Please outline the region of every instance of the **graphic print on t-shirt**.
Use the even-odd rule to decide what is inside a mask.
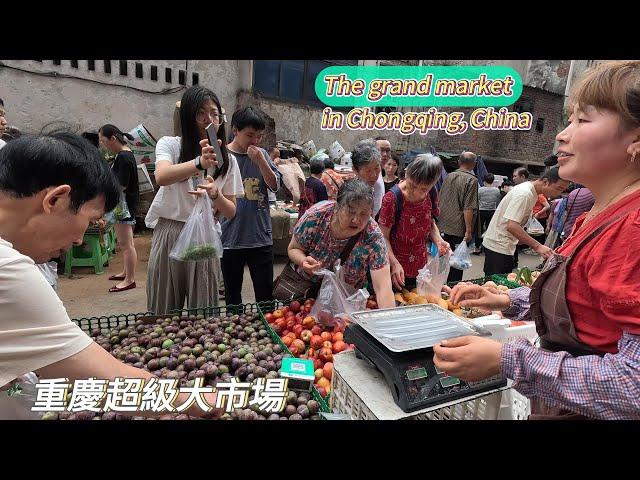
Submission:
[[[243,184],[244,182],[245,199],[251,201],[258,201],[258,208],[266,208],[265,200],[265,196],[260,190],[260,179],[256,178],[245,178]]]

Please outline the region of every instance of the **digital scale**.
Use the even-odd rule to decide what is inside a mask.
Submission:
[[[506,386],[508,380],[500,375],[476,382],[466,382],[438,370],[433,361],[433,346],[444,339],[470,335],[479,336],[491,336],[490,332],[463,319],[437,305],[425,304],[388,309],[363,311],[350,314],[352,323],[347,326],[344,335],[344,341],[355,345],[356,356],[366,361],[383,374],[389,386],[395,403],[406,413]]]

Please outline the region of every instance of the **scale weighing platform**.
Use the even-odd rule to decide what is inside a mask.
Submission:
[[[468,335],[483,336],[491,336],[490,332],[467,321],[436,305],[425,304],[388,309],[363,311],[351,314],[352,323],[347,326],[344,334],[345,342],[355,344],[357,357],[363,359],[382,373],[391,391],[395,403],[406,413],[506,386],[507,378],[498,376],[476,382],[465,382],[438,370],[433,361],[433,345],[444,339]]]

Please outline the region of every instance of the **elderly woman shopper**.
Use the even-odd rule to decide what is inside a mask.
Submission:
[[[480,337],[464,337],[448,340],[434,347],[436,367],[466,381],[479,380],[500,373],[513,380],[513,387],[532,400],[532,419],[640,419],[640,283],[638,279],[640,259],[635,248],[640,231],[640,61],[618,61],[602,63],[587,73],[570,98],[569,125],[557,135],[559,172],[562,177],[585,186],[593,193],[595,202],[590,211],[577,219],[570,236],[546,263],[541,274],[530,289],[523,287],[502,295],[479,286],[459,285],[452,290],[452,302],[492,310],[503,310],[506,317],[535,321],[540,340],[540,349],[523,339],[504,344]]]
[[[319,284],[322,278],[313,274],[320,268],[333,270],[336,261],[340,259],[347,283],[355,288],[362,288],[366,280],[368,268],[370,269],[373,286],[380,308],[390,308],[395,306],[391,283],[390,271],[385,242],[379,227],[372,217],[373,197],[371,187],[357,177],[346,181],[340,190],[336,202],[329,201],[316,204],[306,212],[296,226],[288,249],[289,257],[301,278]]]
[[[362,140],[353,149],[351,157],[353,169],[355,174],[371,187],[373,195],[373,205],[372,214],[375,218],[380,210],[382,203],[382,199],[385,193],[384,184],[381,174],[381,155],[380,151],[373,140]]]
[[[438,246],[439,253],[443,255],[450,251],[450,245],[442,239],[434,219],[439,213],[437,193],[430,193],[441,172],[442,163],[439,157],[429,154],[423,154],[417,156],[405,171],[405,180],[395,186],[384,196],[379,221],[380,228],[386,240],[390,262],[393,287],[399,290],[403,288],[410,290],[416,287],[416,279],[418,272],[427,262],[427,243],[429,239]]]

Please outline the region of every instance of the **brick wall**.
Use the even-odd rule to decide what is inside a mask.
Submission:
[[[438,132],[436,143],[438,150],[456,152],[466,149],[483,156],[513,163],[532,164],[541,164],[546,157],[552,153],[555,139],[562,120],[561,116],[564,100],[563,96],[538,89],[525,86],[522,94],[521,99],[530,99],[533,103],[533,107],[530,111],[533,117],[532,128],[527,131],[478,131],[470,129],[464,134],[460,136],[450,136],[443,132]],[[542,132],[536,131],[536,123],[539,118],[544,118],[544,127]],[[465,112],[465,119],[468,121],[473,108],[456,110]],[[515,106],[510,106],[508,111],[513,111]]]

